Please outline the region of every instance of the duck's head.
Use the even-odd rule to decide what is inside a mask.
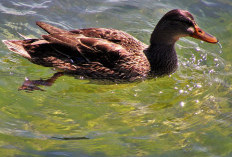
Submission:
[[[181,37],[189,36],[191,37],[199,39],[206,42],[213,43],[217,43],[218,41],[215,37],[205,32],[201,29],[199,27],[196,23],[193,16],[187,11],[183,10],[176,9],[170,11],[164,15],[158,23],[151,37],[151,44],[165,44],[163,43],[170,44],[174,43]]]

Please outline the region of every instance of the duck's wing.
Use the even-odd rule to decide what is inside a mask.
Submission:
[[[80,29],[69,31],[64,30],[43,22],[38,21],[36,24],[50,34],[58,34],[70,32],[76,34],[81,34],[87,37],[91,37],[96,38],[105,39],[112,42],[120,45],[126,49],[128,51],[133,53],[137,51],[139,51],[141,52],[148,47],[147,45],[141,42],[131,35],[123,31],[114,29],[104,28],[92,28]]]
[[[136,55],[128,51],[122,46],[118,44],[112,42],[105,39],[89,37],[87,37],[81,34],[76,34],[69,32],[65,33],[60,33],[62,34],[57,33],[48,35],[41,36],[50,43],[61,45],[64,47],[67,47],[71,49],[77,49],[76,53],[80,53],[86,61],[85,63],[77,64],[79,68],[83,67],[87,65],[93,65],[93,63],[98,63],[95,65],[102,66],[101,70],[103,67],[109,69],[114,72],[112,73],[117,73],[118,77],[122,77],[120,79],[136,78],[141,77],[139,78],[146,77],[149,70],[149,65],[147,60],[145,56]],[[75,70],[78,71],[78,69]]]

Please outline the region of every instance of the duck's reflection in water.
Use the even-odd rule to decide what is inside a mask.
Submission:
[[[20,90],[24,90],[28,92],[36,90],[44,91],[44,89],[42,89],[38,86],[52,86],[53,84],[56,80],[57,79],[60,77],[64,75],[64,73],[62,72],[58,72],[54,74],[51,78],[47,79],[31,80],[27,78],[25,78],[25,80],[22,85],[22,86],[17,89]]]

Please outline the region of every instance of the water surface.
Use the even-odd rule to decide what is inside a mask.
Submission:
[[[176,1],[168,0],[89,0],[13,0],[9,1],[0,0],[0,39],[20,39],[19,32],[30,37],[39,37],[44,32],[35,25],[35,21],[45,21],[65,29],[72,29],[90,27],[110,27],[128,32],[147,44],[151,33],[159,19],[168,11],[175,8],[187,9],[193,14],[201,28],[219,38],[222,48],[217,45],[213,45],[190,38],[183,38],[176,45],[179,61],[179,69],[175,74],[162,78],[152,79],[137,83],[111,84],[68,76],[60,77],[52,87],[42,87],[45,91],[35,91],[30,93],[17,90],[27,76],[31,79],[49,78],[56,72],[52,69],[35,65],[23,58],[11,52],[0,42],[0,156],[79,156],[86,157],[123,156],[127,157],[131,156],[182,157],[228,157],[232,156],[232,85],[231,69],[232,61],[231,45],[232,41],[232,2],[228,0],[191,0],[187,1],[181,0]]]

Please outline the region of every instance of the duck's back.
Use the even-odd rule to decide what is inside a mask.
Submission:
[[[114,29],[102,28],[88,28],[86,29],[81,29],[70,31],[71,32],[77,34],[83,34],[84,36],[98,38],[106,39],[107,40],[113,42],[122,46],[129,52],[134,53],[141,52],[149,46],[147,45],[136,39],[136,38],[129,34],[123,31]]]

